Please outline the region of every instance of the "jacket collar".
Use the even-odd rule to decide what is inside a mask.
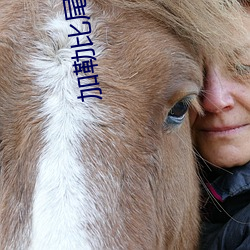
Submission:
[[[211,168],[206,172],[211,172],[207,174],[213,175],[213,177],[210,182],[208,179],[204,179],[207,187],[215,198],[219,201],[222,202],[226,200],[227,198],[235,196],[250,190],[250,162],[248,162],[248,163],[242,166],[229,169],[225,170]]]

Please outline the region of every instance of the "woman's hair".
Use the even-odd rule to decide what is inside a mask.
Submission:
[[[241,5],[246,6],[250,6],[250,0],[238,0]]]
[[[95,2],[99,3],[104,9],[113,6],[130,11],[136,10],[145,12],[164,23],[180,37],[186,39],[201,51],[207,59],[220,60],[226,62],[232,66],[237,63],[237,54],[243,49],[241,43],[242,39],[237,39],[244,36],[244,31],[240,17],[245,14],[241,2],[249,3],[249,0],[244,0],[240,1],[234,0],[174,0],[95,0]],[[240,34],[235,35],[236,31]]]
[[[243,49],[242,42],[246,33],[242,24],[242,16],[246,14],[243,7],[250,4],[250,0],[85,0],[91,3],[98,4],[103,10],[109,12],[110,14],[115,12],[114,9],[123,9],[128,12],[133,11],[143,12],[149,15],[163,23],[180,37],[180,38],[190,42],[195,47],[203,53],[207,60],[217,60],[232,66],[236,65],[238,63],[237,56]],[[35,2],[31,0],[24,0],[24,5],[35,14],[37,7]],[[242,39],[237,38],[242,37]]]

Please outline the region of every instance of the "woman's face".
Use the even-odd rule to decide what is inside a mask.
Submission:
[[[220,167],[230,167],[242,165],[250,161],[250,70],[245,78],[246,79],[244,83],[227,77],[227,72],[220,67],[214,64],[210,64],[207,70],[206,80],[204,84],[204,91],[202,91],[201,104],[205,112],[205,116],[197,116],[191,113],[191,121],[194,121],[192,128],[192,133],[195,146],[203,158]],[[244,20],[245,27],[249,32],[249,39],[246,43],[246,53],[242,59],[242,63],[249,66],[250,69],[250,17]]]

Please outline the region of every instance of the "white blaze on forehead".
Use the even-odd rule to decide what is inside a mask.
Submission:
[[[80,30],[87,26],[82,25],[82,19],[76,19],[73,21],[65,21],[63,14],[49,21],[43,29],[47,33],[47,38],[36,43],[38,49],[36,53],[31,56],[30,64],[36,75],[36,85],[45,93],[40,98],[42,102],[41,112],[41,116],[44,122],[43,136],[44,144],[38,164],[38,174],[35,188],[32,218],[32,227],[31,244],[30,249],[82,249],[87,250],[92,248],[89,242],[90,237],[86,228],[86,224],[91,222],[91,218],[97,217],[98,213],[95,209],[91,198],[86,189],[86,180],[85,167],[80,161],[82,146],[88,139],[83,136],[90,130],[83,125],[95,120],[90,111],[94,109],[94,104],[89,97],[84,103],[77,99],[80,93],[77,81],[77,77],[73,72],[73,59],[75,48],[70,48],[70,46],[76,44],[76,37],[68,38],[68,34],[76,33],[70,26],[71,23]],[[100,53],[100,48],[95,48],[95,41],[93,46],[90,47],[95,50],[96,56]],[[80,43],[88,42],[86,36],[80,36]],[[96,113],[100,112],[96,109]],[[94,32],[92,29],[92,36]]]

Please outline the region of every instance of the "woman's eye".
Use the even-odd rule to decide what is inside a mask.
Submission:
[[[185,98],[175,104],[171,109],[168,114],[166,119],[165,123],[167,123],[167,125],[178,125],[182,123],[188,110],[189,105],[190,101],[190,98]]]
[[[250,73],[250,67],[249,65],[239,64],[235,66],[237,72],[240,76],[247,75]]]

